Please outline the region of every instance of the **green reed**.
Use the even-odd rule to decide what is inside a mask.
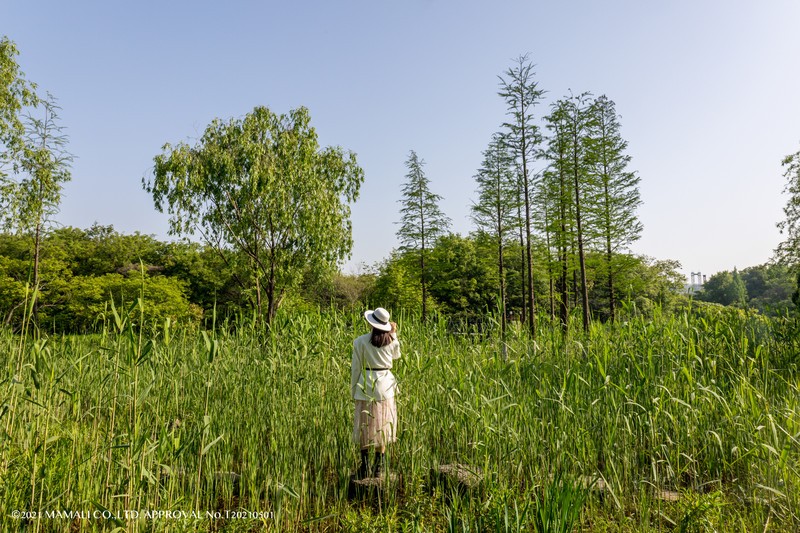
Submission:
[[[423,323],[397,312],[403,356],[394,370],[398,378],[399,441],[389,451],[389,470],[401,474],[399,484],[373,498],[348,499],[348,479],[358,460],[350,438],[353,410],[348,391],[351,342],[366,330],[359,313],[322,312],[282,313],[268,333],[244,321],[197,333],[167,324],[146,327],[145,305],[139,301],[123,307],[111,306],[97,335],[49,336],[33,329],[20,335],[0,331],[0,352],[6,355],[0,380],[0,521],[5,529],[173,531],[338,530],[404,529],[409,531],[626,530],[797,530],[800,523],[800,380],[796,324],[743,314],[656,316],[653,320],[635,316],[615,325],[594,325],[587,334],[562,335],[561,329],[542,320],[535,340],[513,325],[507,335],[507,361],[497,331],[454,334],[443,319]],[[431,468],[456,462],[483,474],[480,487],[462,494],[432,482]],[[111,511],[112,518],[12,518],[13,511]],[[145,518],[147,510],[186,512],[184,518]],[[224,517],[235,509],[268,513],[258,517]],[[139,518],[122,515],[125,510],[139,511]]]

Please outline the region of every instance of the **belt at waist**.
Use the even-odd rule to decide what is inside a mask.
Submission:
[[[366,370],[375,371],[383,371],[390,370],[390,368],[383,368],[369,367],[365,367]]]

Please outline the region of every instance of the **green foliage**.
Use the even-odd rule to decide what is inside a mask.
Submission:
[[[154,158],[155,166],[152,180],[143,182],[144,189],[152,194],[156,209],[170,213],[171,234],[200,234],[207,243],[220,251],[231,250],[246,259],[247,277],[239,280],[243,289],[249,292],[254,307],[261,317],[266,297],[265,321],[271,322],[285,293],[298,285],[307,270],[325,270],[348,256],[352,245],[349,203],[357,198],[363,175],[354,155],[336,147],[320,148],[306,108],[300,108],[278,116],[265,107],[258,107],[241,119],[213,120],[197,144],[164,145],[162,153]]]
[[[579,482],[570,479],[560,471],[543,487],[534,493],[533,507],[531,511],[533,515],[533,530],[537,533],[571,533],[579,522],[582,509],[589,496],[588,488],[581,486]]]
[[[800,272],[798,272],[797,277],[796,284],[796,288],[792,295],[791,299],[794,304],[797,311],[800,312]]]
[[[520,207],[513,158],[502,135],[495,134],[484,154],[484,160],[475,177],[478,188],[478,201],[472,207],[472,218],[480,234],[484,235],[493,242],[493,249],[490,253],[496,257],[496,269],[498,300],[497,311],[501,316],[501,326],[505,332],[507,311],[506,268],[505,248],[513,236],[513,232],[519,222],[517,214]]]
[[[61,197],[62,184],[71,180],[69,168],[73,157],[65,150],[67,139],[63,132],[63,127],[58,124],[58,112],[60,108],[56,105],[52,96],[48,95],[48,98],[41,101],[41,116],[35,116],[32,111],[25,118],[25,132],[21,147],[16,156],[13,166],[14,172],[0,183],[0,204],[3,214],[0,224],[4,229],[12,229],[24,234],[31,234],[42,230],[43,225],[47,224],[49,217],[56,213]]]
[[[435,243],[436,239],[445,233],[450,224],[449,220],[440,209],[438,204],[443,197],[430,191],[430,181],[426,176],[423,169],[425,162],[412,150],[405,164],[408,170],[402,190],[400,227],[397,232],[402,251],[420,251],[429,248]]]
[[[343,310],[366,309],[372,299],[376,280],[376,275],[372,273],[348,274],[337,272],[331,275],[303,280],[302,295],[320,307],[332,307]],[[372,307],[376,307],[383,304],[376,304]]]
[[[747,294],[747,290],[743,281],[737,270],[735,268],[733,272],[727,271],[720,272],[713,275],[705,282],[702,290],[697,296],[697,298],[708,302],[717,303],[723,305],[737,305],[742,307],[746,304]]]
[[[486,315],[489,310],[496,309],[497,287],[497,271],[490,263],[484,260],[486,256],[481,257],[481,251],[477,245],[476,239],[450,234],[440,238],[431,252],[429,263],[432,281],[429,293],[437,303],[439,310],[447,315],[449,319],[466,320],[473,320]]]
[[[30,247],[32,251],[32,285],[38,292],[40,285],[41,242],[49,228],[50,217],[56,213],[61,199],[62,184],[72,179],[69,168],[73,157],[65,149],[67,140],[62,127],[58,122],[58,107],[49,92],[46,98],[40,100],[34,91],[35,85],[27,83],[22,76],[15,59],[17,51],[13,43],[4,37],[0,41],[0,228],[17,232],[30,237]],[[37,314],[38,305],[34,299],[33,314]]]
[[[111,301],[113,301],[119,315],[131,324],[157,328],[162,327],[168,318],[173,325],[194,326],[198,324],[204,314],[199,306],[189,303],[186,297],[186,284],[178,279],[161,276],[141,276],[132,271],[130,275],[110,274],[94,277],[74,277],[68,285],[61,288],[59,300],[65,303],[52,313],[52,321],[58,331],[96,331],[99,323],[112,319]],[[135,305],[141,297],[143,304],[143,310]],[[140,317],[142,313],[146,322],[142,325]]]
[[[113,294],[118,304],[124,299],[126,303],[136,302],[136,282],[133,278],[140,275],[140,267],[144,267],[146,274],[146,292],[155,307],[154,315],[158,321],[171,315],[173,321],[196,321],[203,310],[210,316],[217,302],[221,316],[228,305],[238,304],[238,300],[225,293],[225,288],[233,284],[229,273],[214,262],[215,254],[198,246],[184,243],[161,243],[149,236],[117,234],[111,227],[95,226],[85,231],[71,227],[56,229],[42,240],[41,287],[39,298],[39,322],[44,327],[58,331],[90,331]],[[25,236],[0,233],[0,321],[19,327],[22,319],[23,305],[32,280],[29,241]]]
[[[23,140],[25,127],[21,116],[22,110],[26,107],[36,105],[38,100],[35,91],[36,85],[25,80],[17,62],[16,57],[19,53],[14,42],[9,40],[6,36],[1,36],[0,41],[0,148],[4,148],[0,153],[0,178],[4,178],[3,167],[8,163],[13,151],[20,150]]]
[[[631,244],[640,238],[643,227],[636,214],[636,209],[642,204],[638,188],[640,177],[627,169],[631,157],[625,153],[628,141],[623,140],[620,131],[620,125],[614,102],[604,95],[594,100],[590,111],[593,116],[589,145],[592,178],[587,205],[587,221],[590,228],[589,234],[594,248],[605,253],[602,276],[609,304],[609,319],[613,321],[618,298],[615,285],[627,263],[614,260],[621,253],[626,252]]]
[[[409,313],[421,313],[422,307],[421,291],[417,288],[419,283],[418,270],[418,260],[416,254],[412,253],[403,254],[395,252],[380,265],[372,299],[376,306],[379,305],[389,309],[402,309]]]
[[[800,265],[800,150],[794,154],[785,157],[781,164],[785,167],[784,175],[786,182],[784,192],[788,197],[784,210],[785,219],[777,224],[781,234],[785,235],[785,239],[775,251],[776,257],[783,263],[795,266]]]
[[[428,251],[435,243],[438,238],[445,233],[451,222],[439,208],[438,203],[442,197],[430,191],[429,180],[423,171],[424,161],[412,150],[406,163],[408,171],[402,190],[400,227],[397,232],[401,252],[405,252],[409,256],[413,254],[418,258],[417,276],[421,290],[422,317],[424,321],[427,314],[427,293],[430,276],[426,262]]]
[[[782,264],[768,264],[770,263],[742,269],[740,276],[745,285],[747,294],[747,304],[762,313],[773,315],[782,315],[793,310],[792,294],[796,289],[796,280],[791,269]]]
[[[684,286],[685,278],[679,271],[681,264],[675,260],[658,260],[646,257],[637,258],[628,256],[625,260],[628,264],[625,270],[625,276],[618,281],[619,293],[622,301],[626,303],[629,311],[647,317],[652,317],[658,308],[663,313],[671,314],[680,309],[688,302],[688,298],[680,293]]]

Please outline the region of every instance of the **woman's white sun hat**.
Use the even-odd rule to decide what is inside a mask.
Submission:
[[[390,314],[386,309],[380,307],[373,310],[367,310],[364,314],[366,321],[376,329],[388,332],[393,328],[389,322]]]

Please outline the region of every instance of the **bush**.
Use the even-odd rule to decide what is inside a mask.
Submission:
[[[112,319],[110,302],[113,301],[118,313],[136,325],[140,320],[140,309],[135,304],[138,298],[143,297],[143,308],[145,319],[144,326],[160,326],[169,318],[173,324],[196,326],[202,318],[202,308],[189,302],[186,297],[187,288],[183,281],[161,276],[148,277],[135,274],[127,277],[119,274],[107,274],[99,277],[74,277],[68,286],[63,287],[59,300],[63,302],[51,315],[57,331],[87,331],[96,329],[99,320]]]

